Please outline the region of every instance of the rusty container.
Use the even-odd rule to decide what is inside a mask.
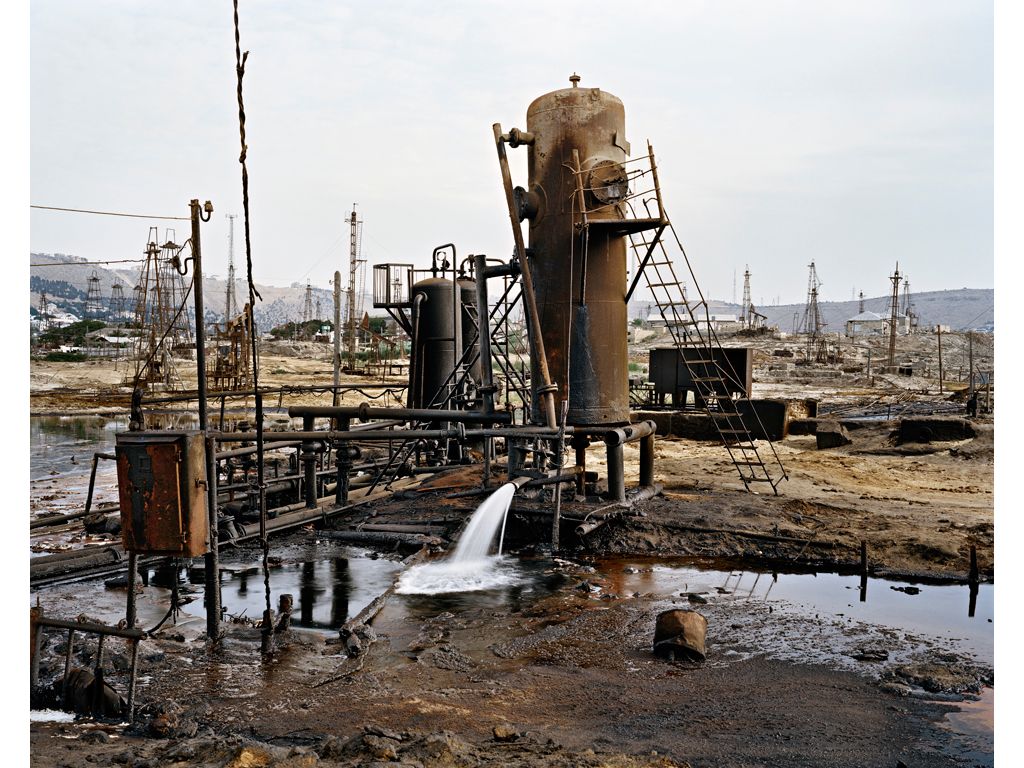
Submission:
[[[704,661],[706,654],[705,643],[707,627],[707,619],[701,614],[693,610],[673,609],[662,613],[657,616],[654,638],[654,652],[657,656],[671,660]]]
[[[208,552],[208,512],[206,489],[206,453],[203,433],[198,431],[169,431],[127,432],[116,435],[116,454],[123,543],[126,550],[137,553],[192,557]]]
[[[629,422],[627,326],[627,240],[610,227],[590,226],[586,238],[577,226],[582,220],[581,201],[590,223],[621,219],[625,216],[620,202],[627,194],[627,179],[622,165],[628,154],[623,103],[616,97],[597,88],[571,87],[546,94],[533,101],[527,111],[527,132],[534,137],[528,149],[529,190],[518,190],[523,216],[529,219],[529,245],[538,310],[552,383],[557,384],[559,400],[569,393],[568,424],[579,426],[621,425]],[[578,193],[573,150],[577,151],[582,173],[583,198]],[[536,392],[532,408],[535,421],[542,417]],[[542,381],[535,360],[532,366],[533,382]]]
[[[452,387],[458,380],[451,374],[458,362],[460,349],[466,362],[473,362],[470,368],[470,384],[476,384],[480,379],[479,357],[476,353],[476,282],[467,278],[458,278],[457,290],[450,279],[432,277],[416,282],[412,288],[412,349],[409,376],[408,407],[413,408],[444,407],[461,408],[468,393],[465,384],[453,393]],[[460,346],[456,349],[455,314],[456,302],[460,313]]]

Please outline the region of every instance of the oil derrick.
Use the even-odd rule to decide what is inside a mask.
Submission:
[[[124,294],[122,284],[118,282],[112,285],[111,292],[108,302],[108,318],[115,323],[119,324],[124,322],[126,318],[125,313],[126,300]]]
[[[238,314],[238,307],[236,298],[235,287],[234,246],[234,220],[237,216],[234,214],[227,214],[226,217],[229,221],[229,247],[227,280],[225,300],[225,322],[228,322]]]
[[[895,371],[895,356],[897,327],[899,303],[899,292],[901,277],[899,270],[897,261],[895,273],[889,278],[893,286],[890,304],[890,316],[888,362],[888,370],[891,372]]]
[[[808,291],[804,314],[800,326],[800,331],[808,335],[805,356],[808,363],[812,360],[823,362],[822,358],[827,356],[823,332],[826,324],[822,321],[818,304],[818,293],[821,283],[817,276],[815,264],[813,260],[809,266]]]
[[[44,291],[40,295],[40,300],[37,315],[39,332],[44,333],[50,329],[50,325],[52,318],[48,300]]]
[[[100,293],[100,279],[96,271],[94,270],[88,280],[87,296],[84,308],[84,319],[99,319],[103,313],[102,306],[102,301]]]
[[[744,328],[748,329],[752,326],[753,318],[751,315],[752,304],[751,297],[749,265],[746,265],[744,274],[743,297],[739,320],[741,324]]]
[[[322,320],[321,305],[321,301],[319,297],[315,300],[315,308],[314,319],[318,321]]]
[[[349,284],[347,294],[347,307],[345,327],[346,348],[348,359],[348,369],[354,372],[357,368],[356,358],[357,344],[358,319],[361,309],[359,297],[358,279],[360,266],[366,261],[360,258],[362,222],[358,217],[354,205],[349,217],[350,233],[349,273]]]
[[[134,350],[135,364],[135,382],[171,386],[177,378],[173,360],[175,355],[191,357],[192,333],[188,315],[183,306],[186,296],[183,280],[178,270],[177,252],[181,249],[173,241],[173,230],[167,230],[167,242],[162,246],[157,244],[158,232],[156,227],[151,227],[145,253],[146,257],[135,292],[135,324],[137,333]]]
[[[311,283],[307,280],[307,284],[305,290],[302,316],[300,333],[302,337],[310,336],[309,325],[310,321],[313,320],[313,308]]]
[[[905,278],[903,284],[903,315],[907,318],[908,330],[912,333],[917,327],[917,317],[913,307],[910,290],[910,285],[909,280]]]
[[[229,318],[221,324],[214,324],[211,331],[210,339],[213,345],[213,353],[207,357],[207,377],[213,391],[243,391],[252,387],[252,379],[248,352],[252,330],[252,315],[250,306],[247,302],[240,314],[233,318]]]

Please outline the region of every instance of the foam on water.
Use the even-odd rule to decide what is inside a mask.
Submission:
[[[515,484],[507,483],[499,488],[477,508],[464,531],[454,552],[449,559],[438,563],[429,563],[412,567],[401,576],[395,591],[401,594],[440,594],[494,589],[518,583],[522,577],[514,563],[499,556],[489,556],[489,550],[504,520],[516,488]]]

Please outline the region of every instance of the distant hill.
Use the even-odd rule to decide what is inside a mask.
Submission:
[[[58,308],[78,319],[82,318],[89,276],[95,271],[100,280],[101,295],[105,306],[115,280],[121,282],[126,299],[131,302],[141,265],[128,269],[108,269],[69,255],[32,253],[30,263],[50,265],[31,267],[31,306],[38,307],[40,291],[45,290],[52,308]],[[959,289],[912,294],[912,302],[922,328],[940,324],[949,326],[955,330],[991,330],[994,326],[994,289]],[[258,327],[264,331],[289,321],[301,320],[305,295],[305,285],[297,283],[288,287],[255,285],[264,300],[257,303],[255,315]],[[858,300],[838,302],[819,301],[819,309],[829,332],[843,329],[846,320],[859,312]],[[204,278],[204,295],[208,321],[219,321],[223,313],[227,281],[220,278]],[[799,322],[805,306],[801,303],[756,308],[768,318],[767,322],[783,331],[793,331],[794,314]],[[333,313],[333,298],[331,289],[312,287],[313,301],[320,300],[323,319],[329,319]],[[658,317],[658,310],[651,302],[631,301],[629,308],[630,318]],[[713,315],[739,315],[740,305],[710,299],[709,308]],[[889,296],[865,298],[865,310],[887,315]],[[383,310],[374,310],[370,293],[362,296],[362,308],[372,316],[385,314]],[[247,300],[247,288],[243,278],[236,281],[236,299],[243,303]]]
[[[64,254],[31,253],[31,262],[32,266],[30,270],[31,307],[38,309],[40,293],[45,291],[52,310],[59,309],[77,319],[83,318],[89,277],[95,272],[100,280],[100,289],[103,305],[107,306],[114,283],[119,282],[129,306],[133,300],[133,290],[139,279],[141,264],[131,269],[111,269],[93,264],[77,257]],[[287,287],[263,285],[257,283],[255,287],[262,297],[262,301],[257,300],[255,312],[256,325],[262,332],[290,321],[302,320],[306,285],[297,283]],[[204,277],[203,288],[207,322],[221,321],[223,315],[227,285],[227,279]],[[329,320],[333,315],[333,290],[313,286],[312,293],[314,314],[319,299],[323,319]],[[236,301],[243,305],[248,299],[248,290],[244,277],[236,280],[235,291]],[[370,293],[362,296],[362,309],[372,315],[384,314],[384,310],[374,310]]]
[[[911,294],[913,308],[919,317],[919,327],[924,328],[942,324],[956,330],[994,330],[994,289],[963,289],[958,289]],[[845,328],[845,321],[859,313],[859,300],[837,302],[819,301],[819,311],[829,333]],[[798,324],[805,312],[805,305],[800,303],[755,308],[766,316],[768,324],[776,326],[783,332],[791,332],[794,326],[794,315]],[[881,296],[864,299],[864,310],[883,315],[888,315],[890,296]],[[630,302],[630,317],[659,317],[657,307],[649,302]],[[709,311],[714,315],[739,315],[739,304],[709,300]]]

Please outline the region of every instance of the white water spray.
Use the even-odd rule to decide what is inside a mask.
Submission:
[[[487,555],[500,526],[503,540],[505,518],[518,485],[513,483],[505,483],[480,504],[472,516],[450,558],[438,563],[430,563],[412,567],[401,576],[395,592],[406,594],[434,594],[486,590],[515,583],[519,577],[513,564],[505,562],[500,554],[503,541],[499,543],[498,555],[492,556]]]

